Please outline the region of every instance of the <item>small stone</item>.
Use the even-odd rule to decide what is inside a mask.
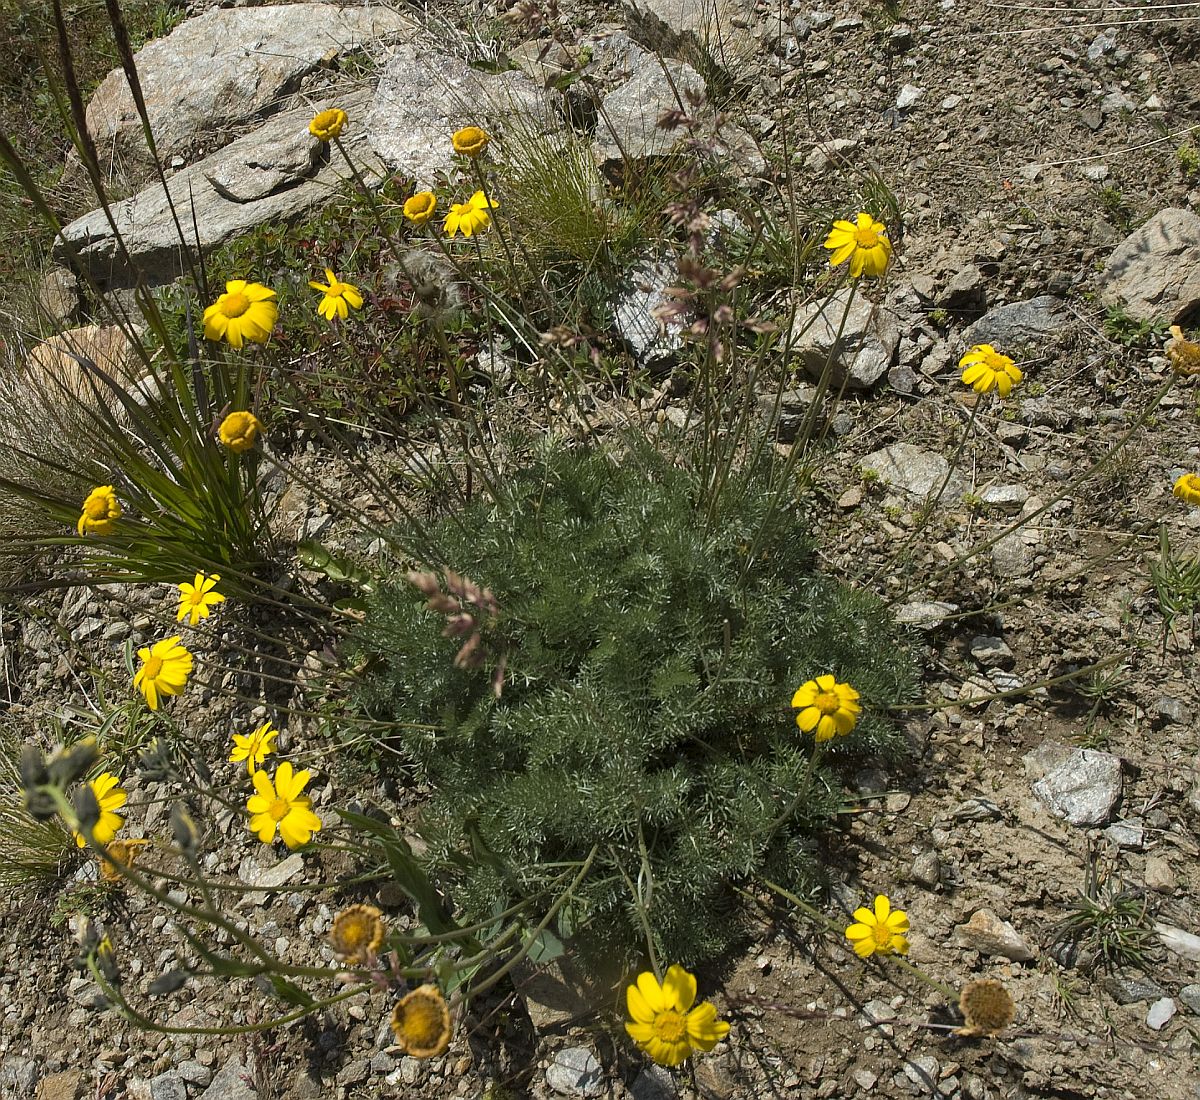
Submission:
[[[338,1074],[338,1083],[347,1086],[352,1086],[360,1084],[366,1080],[370,1071],[370,1065],[367,1059],[363,1058],[353,1060],[344,1066]]]
[[[991,800],[980,797],[974,797],[965,800],[954,807],[951,811],[951,817],[960,821],[974,821],[1003,820],[1004,812],[1001,807]]]
[[[1167,860],[1159,856],[1152,856],[1147,858],[1144,876],[1145,885],[1150,889],[1162,893],[1172,893],[1178,888],[1178,882],[1175,874]]]
[[[1098,60],[1105,54],[1115,49],[1116,45],[1116,36],[1110,31],[1105,31],[1094,38],[1087,50],[1087,58],[1091,61]]]
[[[861,486],[852,486],[841,494],[837,501],[837,506],[843,510],[851,510],[858,507],[862,502],[864,498],[864,494]]]
[[[925,601],[917,600],[900,606],[895,613],[896,622],[925,631],[930,631],[941,625],[948,617],[958,611],[958,605],[941,601]]]
[[[838,388],[844,385],[853,390],[868,390],[886,374],[899,344],[900,334],[896,316],[891,310],[873,303],[863,296],[853,296],[853,289],[848,288],[838,291],[825,300],[802,307],[797,312],[792,331],[794,353],[805,370],[815,379],[820,379],[828,367],[831,387]]]
[[[583,1047],[562,1048],[554,1053],[546,1073],[547,1084],[556,1092],[570,1096],[598,1097],[603,1094],[605,1086],[602,1068],[590,1049]]]
[[[853,1072],[853,1077],[859,1088],[866,1092],[871,1092],[875,1087],[879,1079],[877,1075],[870,1070],[860,1069]]]
[[[1140,321],[1163,320],[1180,323],[1200,306],[1200,215],[1184,209],[1170,208],[1161,211],[1123,241],[1111,253],[1100,276],[1102,304],[1120,306],[1133,318]]]
[[[1056,815],[1077,826],[1090,827],[1103,825],[1109,820],[1121,795],[1122,787],[1120,759],[1111,754],[1092,750],[1081,749],[1075,751],[1061,764],[1033,785],[1033,792]]]
[[[941,863],[937,851],[930,850],[918,856],[913,862],[910,874],[913,881],[926,888],[931,890],[937,887],[941,880]]]
[[[659,1066],[648,1066],[640,1072],[629,1089],[633,1100],[673,1100],[677,1095],[677,1089],[674,1078],[667,1070]]]
[[[187,1090],[184,1082],[175,1072],[167,1072],[150,1079],[150,1090],[151,1100],[187,1100]]]
[[[1169,696],[1160,696],[1153,704],[1152,710],[1158,726],[1169,724],[1187,725],[1191,717],[1189,708],[1180,700]]]
[[[1179,990],[1178,997],[1191,1012],[1200,1016],[1200,984],[1190,984],[1183,987]]]
[[[81,1072],[77,1069],[72,1069],[49,1075],[39,1082],[36,1095],[36,1100],[77,1100],[80,1088],[81,1078]]]
[[[1144,829],[1142,825],[1130,822],[1116,822],[1106,828],[1104,833],[1117,847],[1138,850],[1144,845]]]
[[[996,668],[1011,669],[1015,663],[1015,656],[1009,646],[1000,637],[979,635],[972,638],[969,647],[971,655],[983,668]]]
[[[990,486],[981,493],[982,502],[989,507],[1019,513],[1029,498],[1029,491],[1022,486],[1016,485],[1005,485],[1001,486]]]
[[[907,443],[894,443],[884,448],[866,455],[860,462],[862,469],[873,471],[884,485],[901,489],[912,496],[923,498],[932,496],[945,486],[941,498],[944,503],[960,499],[968,484],[958,470],[954,470],[943,456]]]
[[[925,90],[911,84],[905,84],[901,89],[897,97],[895,106],[899,110],[905,110],[913,106],[925,96]]]
[[[976,911],[967,923],[955,927],[954,936],[957,943],[962,947],[977,951],[982,954],[999,956],[1017,962],[1026,962],[1035,958],[1037,952],[1019,934],[1011,924],[1002,920],[989,909],[984,908]]]
[[[17,1055],[6,1055],[0,1062],[0,1096],[18,1098],[32,1096],[37,1078],[37,1067],[31,1058]]]
[[[1156,983],[1136,973],[1116,973],[1105,978],[1103,984],[1106,991],[1119,1004],[1123,1005],[1158,999],[1164,996],[1164,990]]]
[[[1176,1014],[1177,1007],[1173,999],[1169,997],[1162,997],[1151,1005],[1147,1014],[1146,1023],[1149,1028],[1156,1031],[1162,1030]]]
[[[1089,181],[1099,183],[1107,179],[1110,173],[1109,167],[1104,164],[1099,164],[1095,165],[1086,165],[1081,170],[1081,175]]]
[[[940,1069],[940,1062],[931,1055],[918,1055],[905,1061],[903,1068],[905,1076],[917,1087],[919,1091],[932,1093],[936,1090]]]
[[[1006,349],[1010,355],[1023,345],[1033,344],[1057,337],[1068,327],[1070,319],[1062,300],[1050,295],[1043,295],[1031,299],[994,308],[967,329],[962,338],[963,345],[987,344]]]
[[[236,1055],[227,1060],[215,1076],[212,1082],[201,1096],[199,1100],[258,1100],[258,1093],[246,1082],[247,1068]]]
[[[1154,928],[1162,944],[1170,951],[1182,957],[1196,961],[1200,961],[1200,937],[1175,927],[1156,921]]]
[[[181,1079],[187,1083],[203,1087],[208,1085],[212,1078],[212,1072],[210,1068],[197,1061],[189,1060],[178,1065],[176,1071]]]

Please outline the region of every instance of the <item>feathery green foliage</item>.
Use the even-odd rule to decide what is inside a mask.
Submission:
[[[690,964],[722,950],[737,934],[727,884],[765,870],[792,883],[813,881],[812,840],[837,810],[837,785],[811,766],[812,742],[797,730],[788,704],[796,686],[830,670],[862,691],[866,714],[841,752],[885,750],[895,737],[881,711],[909,693],[915,676],[911,661],[878,601],[817,574],[806,523],[790,508],[779,508],[761,470],[735,472],[709,523],[700,508],[702,477],[642,443],[624,452],[548,448],[531,468],[514,478],[498,500],[478,501],[429,532],[446,567],[493,592],[500,611],[482,630],[481,651],[508,658],[503,694],[495,699],[484,670],[454,667],[462,639],[442,637],[446,618],[430,612],[412,586],[394,580],[369,599],[366,621],[353,641],[351,659],[375,657],[357,692],[357,702],[376,718],[398,720],[390,738],[414,761],[435,792],[421,819],[431,859],[470,918],[481,918],[543,888],[564,863],[582,862],[595,845],[596,861],[569,907],[565,931],[586,926],[590,938],[637,953],[642,909],[664,957]],[[790,820],[779,821],[807,787]]]

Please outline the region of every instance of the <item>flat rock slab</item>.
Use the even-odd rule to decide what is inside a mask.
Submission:
[[[175,154],[187,154],[203,132],[240,127],[265,116],[280,107],[281,98],[298,89],[301,79],[335,57],[381,39],[413,37],[419,27],[413,20],[383,6],[345,7],[321,2],[260,7],[220,8],[186,20],[165,37],[149,43],[135,55],[140,85],[160,158],[168,161]],[[93,95],[87,109],[87,126],[96,143],[102,163],[114,162],[130,180],[147,181],[152,164],[144,141],[141,123],[123,69],[111,71]]]
[[[682,129],[669,129],[659,125],[659,118],[667,111],[681,111],[690,115],[695,113],[687,94],[704,95],[704,81],[695,70],[686,64],[643,53],[637,53],[629,80],[604,96],[596,133],[596,157],[600,163],[667,155],[687,133]]]
[[[941,455],[926,451],[912,444],[894,443],[861,459],[862,468],[874,471],[885,485],[901,489],[914,496],[924,498],[936,492],[946,483],[941,500],[952,502],[958,500],[967,489],[966,479],[957,471],[951,472],[949,464]]]
[[[1091,827],[1105,824],[1111,816],[1120,798],[1122,790],[1121,764],[1119,758],[1111,754],[1094,750],[1076,749],[1062,762],[1046,773],[1044,777],[1033,784],[1033,792],[1057,816],[1076,826]]]
[[[1011,354],[1023,345],[1036,344],[1059,336],[1069,322],[1069,316],[1062,300],[1052,295],[1042,295],[1032,299],[1000,306],[992,309],[966,330],[962,341],[969,345],[990,344],[1003,354]]]
[[[792,347],[802,366],[811,377],[818,380],[830,363],[830,385],[835,391],[843,386],[852,390],[866,390],[879,381],[888,370],[899,343],[898,323],[892,311],[858,294],[850,301],[853,288],[847,286],[824,301],[812,303],[798,312],[792,329]]]
[[[169,204],[173,202],[187,242],[194,248],[193,209],[200,248],[206,252],[262,223],[290,220],[337,197],[349,172],[341,154],[309,135],[308,124],[317,111],[336,105],[346,109],[351,118],[342,138],[359,168],[369,171],[378,165],[369,149],[362,128],[354,125],[371,100],[367,91],[310,106],[299,107],[274,116],[261,128],[168,179],[167,191],[158,183],[110,207],[132,264],[128,262],[102,209],[94,211],[68,224],[55,244],[55,255],[68,262],[74,252],[99,285],[112,288],[133,285],[138,270],[149,284],[170,281],[184,272],[179,235]]]
[[[453,153],[450,136],[465,125],[479,125],[502,145],[506,135],[519,131],[524,140],[537,141],[560,127],[547,94],[521,72],[486,73],[472,68],[462,59],[422,44],[404,43],[397,46],[382,70],[366,122],[371,147],[388,168],[414,179],[420,188],[433,188],[439,178],[462,160]]]
[[[1161,211],[1117,246],[1107,261],[1100,278],[1102,302],[1118,307],[1139,321],[1166,320],[1177,323],[1200,311],[1200,216],[1183,209],[1168,208]]]

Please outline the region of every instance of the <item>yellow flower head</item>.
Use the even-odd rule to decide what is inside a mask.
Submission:
[[[956,1030],[956,1034],[966,1037],[995,1036],[1011,1024],[1015,1015],[1015,1003],[1012,996],[1002,983],[994,979],[980,979],[966,983],[960,993],[959,1007],[965,1019],[965,1026]]]
[[[107,857],[100,860],[100,872],[103,880],[112,883],[120,883],[125,881],[118,867],[132,867],[143,847],[149,842],[144,839],[126,839],[124,840],[114,840],[108,843],[104,850]]]
[[[1014,386],[1021,382],[1023,373],[1008,356],[998,353],[990,344],[972,346],[959,360],[959,367],[963,369],[962,381],[982,395],[996,389],[1002,397],[1007,397]]]
[[[869,213],[859,212],[854,223],[844,220],[835,221],[824,243],[824,248],[831,250],[830,263],[835,267],[850,259],[850,276],[857,279],[864,274],[876,277],[882,276],[886,270],[892,253],[892,247],[885,225],[876,221]]]
[[[791,705],[801,709],[796,716],[796,723],[803,732],[814,732],[815,741],[820,742],[828,741],[836,735],[847,735],[854,727],[861,710],[858,700],[860,694],[847,683],[838,683],[833,675],[823,675],[805,683],[794,694]]]
[[[425,984],[407,993],[394,1007],[390,1022],[397,1046],[410,1057],[421,1059],[440,1056],[447,1050],[451,1036],[451,1022],[448,1006],[436,985]]]
[[[694,976],[676,964],[669,968],[661,986],[650,971],[639,974],[636,985],[629,985],[626,992],[627,1008],[632,1019],[625,1023],[626,1032],[653,1061],[666,1066],[678,1066],[695,1051],[709,1052],[729,1032],[729,1023],[716,1019],[716,1009],[709,1001],[692,1008],[696,995],[696,981]]]
[[[180,603],[177,614],[177,622],[187,617],[191,626],[197,625],[198,621],[208,617],[214,605],[224,601],[227,597],[213,590],[220,579],[219,573],[208,576],[198,571],[193,582],[182,582],[178,585],[180,592]]]
[[[1173,487],[1173,495],[1178,498],[1192,505],[1200,505],[1200,475],[1193,473],[1185,473],[1176,480]]]
[[[455,152],[473,159],[479,156],[490,141],[490,136],[478,126],[468,126],[459,130],[452,135],[452,143]]]
[[[313,281],[308,282],[311,288],[322,291],[324,295],[318,307],[318,313],[332,323],[335,316],[344,320],[348,317],[349,308],[360,309],[363,303],[362,295],[357,288],[351,284],[339,281],[332,270],[326,268],[325,273],[328,280],[328,285]]]
[[[139,649],[138,654],[143,663],[134,676],[134,687],[141,690],[151,710],[158,710],[160,695],[173,696],[181,693],[192,670],[194,662],[193,656],[181,643],[179,635],[155,643],[152,647]]]
[[[464,237],[470,238],[474,233],[486,228],[490,223],[490,216],[487,210],[498,208],[498,202],[487,197],[483,191],[476,191],[466,204],[453,204],[444,221],[445,232],[452,238],[461,231]]]
[[[251,735],[232,734],[234,747],[228,759],[232,762],[246,761],[248,773],[252,775],[263,762],[266,756],[275,752],[274,742],[279,733],[269,721],[262,723]]]
[[[310,121],[309,132],[323,142],[328,142],[339,136],[348,119],[346,112],[339,108],[332,108],[320,112]]]
[[[241,349],[245,340],[266,344],[278,318],[278,308],[275,301],[276,292],[256,283],[243,280],[234,280],[226,282],[226,290],[213,305],[208,306],[203,315],[204,336],[213,341],[224,339],[235,349]]]
[[[345,908],[334,917],[329,936],[333,952],[346,961],[363,965],[368,965],[382,946],[386,930],[381,911],[375,905],[357,904]]]
[[[113,485],[95,487],[85,500],[82,509],[82,513],[77,525],[77,531],[81,537],[87,534],[107,535],[112,533],[122,513],[122,509],[116,497]]]
[[[228,414],[222,421],[218,429],[218,435],[222,443],[236,453],[244,453],[254,447],[259,434],[264,428],[256,416],[248,411],[235,411]]]
[[[117,832],[123,825],[123,818],[114,811],[126,804],[128,794],[118,786],[118,778],[111,773],[105,772],[88,783],[99,806],[100,812],[99,817],[92,830],[92,838],[97,845],[105,846],[113,841]],[[78,847],[86,847],[87,841],[81,833],[75,831],[74,836]]]
[[[253,781],[256,793],[247,799],[247,809],[251,815],[249,826],[262,843],[271,844],[277,831],[290,850],[308,843],[314,833],[322,828],[322,822],[312,810],[310,799],[301,793],[311,777],[308,770],[293,771],[292,765],[285,761],[276,768],[274,782],[261,770],[253,772]]]
[[[403,211],[404,217],[417,226],[422,226],[430,220],[436,207],[437,199],[432,191],[424,191],[413,195],[404,202]]]
[[[906,955],[910,949],[906,934],[909,929],[909,920],[905,911],[891,909],[889,899],[884,895],[877,895],[874,902],[874,912],[864,907],[855,910],[853,914],[856,922],[847,927],[845,934],[859,957],[866,958],[874,954],[893,954]]]
[[[1172,339],[1166,346],[1166,351],[1170,365],[1175,372],[1187,376],[1200,375],[1200,343],[1187,340],[1180,326],[1174,325],[1168,329]]]

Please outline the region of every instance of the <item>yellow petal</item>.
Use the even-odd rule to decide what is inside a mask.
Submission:
[[[697,986],[695,977],[678,964],[673,964],[668,970],[663,983],[663,995],[680,1012],[686,1014],[691,1008],[695,1001]]]
[[[671,1006],[653,973],[648,971],[639,974],[636,985],[652,1012],[656,1014],[667,1010]]]
[[[626,991],[627,1008],[631,1017],[640,1024],[647,1025],[652,1024],[656,1014],[636,985],[628,985]]]

